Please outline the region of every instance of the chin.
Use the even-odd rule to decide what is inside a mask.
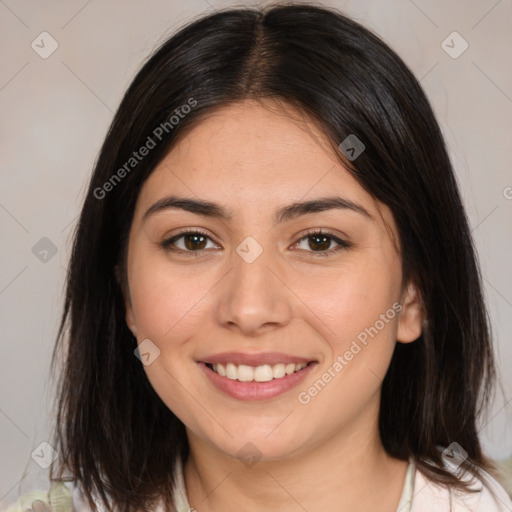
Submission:
[[[208,438],[209,442],[214,445],[219,450],[230,456],[245,462],[246,460],[264,462],[276,461],[288,458],[305,447],[306,439],[297,435],[297,432],[277,432],[275,427],[277,423],[273,419],[271,428],[252,428],[248,427],[247,422],[242,425],[238,434],[234,429],[230,429],[230,433],[234,436],[223,435],[221,439],[216,439]]]

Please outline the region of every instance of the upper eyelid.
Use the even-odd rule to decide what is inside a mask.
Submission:
[[[172,235],[163,239],[162,244],[170,245],[171,241],[175,241],[186,235],[193,234],[205,236],[217,245],[221,245],[215,240],[216,239],[205,231],[197,229],[189,228]],[[188,251],[191,252],[193,251]]]

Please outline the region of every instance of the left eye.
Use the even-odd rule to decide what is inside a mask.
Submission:
[[[307,251],[311,252],[326,253],[330,253],[349,247],[349,244],[345,241],[333,235],[319,231],[310,233],[300,239],[296,246],[297,248],[304,249],[304,247],[299,247],[302,243],[307,243]],[[333,242],[338,245],[333,248],[330,247]]]

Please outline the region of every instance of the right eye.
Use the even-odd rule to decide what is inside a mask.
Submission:
[[[200,253],[208,248],[207,245],[209,241],[216,247],[212,240],[205,232],[198,230],[188,230],[180,233],[162,242],[161,246],[166,250],[182,253]]]

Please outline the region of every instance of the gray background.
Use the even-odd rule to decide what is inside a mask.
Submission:
[[[63,287],[73,230],[90,172],[115,109],[138,67],[155,46],[185,22],[202,13],[237,4],[212,0],[166,1],[28,1],[0,0],[0,107],[1,181],[0,202],[1,244],[0,289],[1,334],[0,389],[0,501],[7,504],[47,475],[31,458],[31,452],[49,437],[52,392],[49,363],[63,299]],[[486,451],[491,456],[500,460],[512,454],[512,375],[511,317],[512,312],[511,231],[512,197],[511,149],[512,135],[511,0],[434,1],[420,0],[327,1],[380,35],[405,61],[420,80],[433,104],[450,149],[480,257],[503,383],[481,428]],[[49,51],[52,43],[45,31],[59,44],[55,52],[45,59],[39,55]],[[51,451],[44,447],[37,452],[51,458]],[[456,30],[463,39],[449,35]]]

